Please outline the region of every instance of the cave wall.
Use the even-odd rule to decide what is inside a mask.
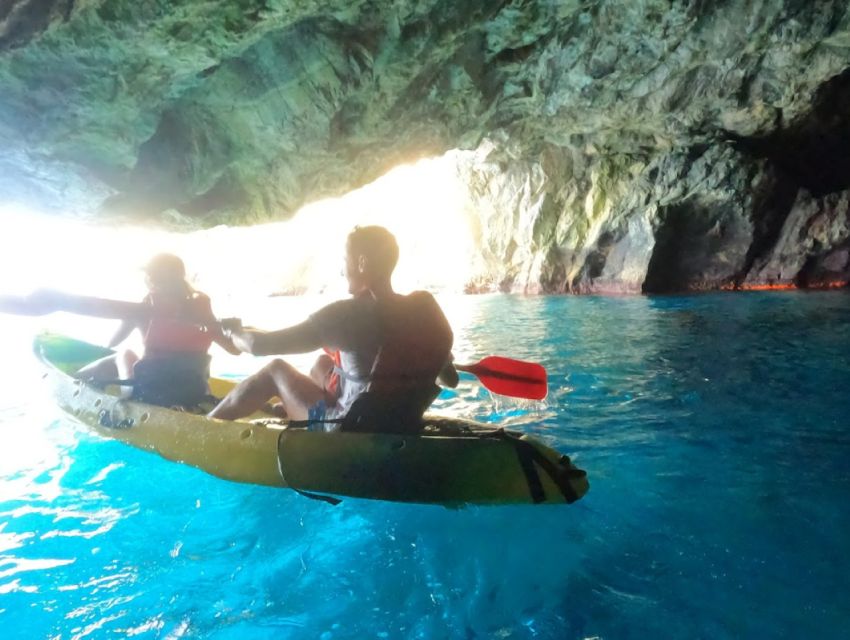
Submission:
[[[0,200],[27,202],[46,210],[196,227],[286,219],[304,203],[363,185],[398,163],[454,149],[474,150],[457,168],[466,177],[479,231],[480,255],[468,289],[537,292],[650,292],[783,286],[836,286],[847,282],[847,192],[850,182],[850,7],[840,0],[645,0],[627,3],[612,0],[382,1],[201,0],[177,3],[153,0],[9,0],[0,12]]]
[[[847,8],[829,3],[762,3],[702,6],[710,13],[688,27],[689,33],[680,44],[687,52],[670,56],[612,100],[595,98],[603,107],[600,119],[620,115],[619,127],[559,136],[556,129],[544,136],[548,142],[533,149],[509,141],[469,170],[470,182],[501,182],[508,193],[498,197],[498,187],[472,189],[484,199],[483,212],[516,205],[515,185],[538,205],[524,208],[527,219],[517,223],[510,243],[500,227],[484,241],[491,255],[490,289],[534,292],[620,293],[847,286],[848,235],[844,203],[850,177],[850,160]],[[591,88],[601,74],[593,62],[606,47],[584,52],[586,76],[571,77],[575,84]],[[648,77],[654,78],[655,91],[641,98]],[[611,75],[622,72],[619,64],[605,68]],[[570,118],[574,118],[577,101],[569,102]],[[623,24],[623,39],[635,32]],[[634,104],[645,110],[629,117]],[[511,165],[500,179],[498,166]],[[488,277],[479,275],[474,290]],[[587,123],[586,112],[574,120]]]

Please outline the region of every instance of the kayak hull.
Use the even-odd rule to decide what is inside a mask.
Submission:
[[[453,506],[465,504],[568,503],[580,498],[589,489],[586,475],[561,454],[533,438],[469,421],[426,415],[426,427],[421,434],[405,435],[313,431],[288,427],[287,422],[260,414],[238,421],[215,420],[196,413],[152,405],[120,397],[116,388],[101,389],[73,377],[73,371],[112,352],[106,349],[57,334],[44,334],[35,339],[34,351],[45,367],[43,376],[58,407],[96,433],[157,454],[169,460],[187,464],[227,480],[332,495]],[[212,377],[209,385],[214,396],[222,397],[235,383]]]

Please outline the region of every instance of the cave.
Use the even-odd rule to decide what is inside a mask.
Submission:
[[[13,0],[0,12],[0,206],[18,206],[52,215],[124,224],[140,223],[182,231],[290,220],[303,206],[361,188],[398,166],[455,152],[480,233],[466,289],[523,293],[653,293],[732,288],[841,286],[840,255],[848,240],[843,213],[829,199],[845,192],[850,181],[847,104],[850,99],[850,71],[841,46],[847,30],[847,3],[776,0],[759,4],[655,1],[630,8],[611,2],[565,4],[532,2],[455,5],[438,0],[413,6],[375,3],[301,4],[255,1],[168,4],[163,2]]]

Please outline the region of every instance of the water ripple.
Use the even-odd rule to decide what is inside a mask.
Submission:
[[[843,388],[850,372],[850,295],[706,296],[637,299],[484,297],[463,299],[456,329],[459,359],[470,361],[493,353],[540,362],[547,367],[551,392],[545,403],[494,397],[469,376],[438,399],[437,410],[534,433],[579,462],[590,473],[591,493],[571,507],[516,507],[448,509],[348,499],[335,508],[286,491],[228,483],[146,453],[93,437],[50,413],[36,396],[0,399],[0,587],[0,615],[5,638],[140,637],[163,638],[540,638],[843,637],[847,625],[846,584],[850,514],[844,506],[850,486],[850,398]],[[274,300],[268,318],[291,316],[287,301]]]

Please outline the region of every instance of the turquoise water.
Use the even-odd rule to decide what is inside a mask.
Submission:
[[[457,330],[459,356],[469,361],[493,352],[538,361],[549,369],[551,393],[547,403],[525,404],[493,398],[469,380],[439,400],[440,410],[532,431],[569,455],[590,474],[591,492],[574,506],[445,509],[348,499],[336,508],[287,491],[229,483],[85,432],[41,401],[36,369],[23,344],[32,323],[7,321],[0,393],[0,626],[3,638],[459,638],[845,638],[850,617],[850,509],[846,508],[850,487],[850,294],[838,293],[735,294],[656,298],[474,297],[454,300],[446,307]],[[243,374],[255,365],[250,360],[219,358],[219,369]]]

